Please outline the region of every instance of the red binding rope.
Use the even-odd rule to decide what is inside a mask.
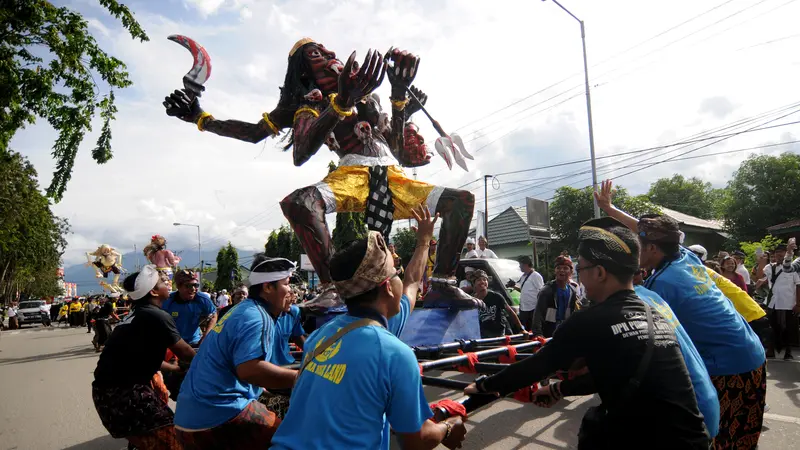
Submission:
[[[534,348],[533,351],[535,353],[537,352],[548,342],[547,339],[542,336],[537,336],[531,339],[531,340],[535,342],[539,342],[541,344],[540,345]]]
[[[536,392],[539,388],[538,383],[529,386],[527,386],[519,390],[514,393],[513,398],[521,402],[526,403],[532,403],[532,394]]]
[[[459,416],[465,419],[467,418],[467,414],[466,407],[462,404],[451,399],[444,399],[436,403],[430,404],[430,408],[434,410],[438,408],[447,411],[450,417]]]
[[[476,373],[475,365],[479,360],[477,354],[473,352],[469,352],[465,353],[460,348],[458,351],[459,355],[467,355],[467,360],[465,364],[461,364],[455,367],[459,372],[466,373]]]
[[[512,364],[516,362],[517,350],[514,346],[510,345],[506,345],[507,355],[500,355],[498,359],[500,363],[508,364]]]

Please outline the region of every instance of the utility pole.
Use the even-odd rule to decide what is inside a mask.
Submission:
[[[137,256],[136,257],[136,270],[137,272],[141,270],[139,255],[138,253],[136,244],[134,244],[134,251]]]
[[[484,215],[484,229],[485,237],[488,243],[489,238],[488,221],[488,180],[494,176],[492,175],[484,175],[484,210],[485,208]],[[475,237],[479,239],[479,236]]]
[[[585,26],[584,22],[559,3],[558,0],[551,0],[555,4],[568,14],[580,24],[583,54],[584,75],[585,81],[585,92],[587,108],[588,127],[590,151],[593,188],[594,192],[598,191],[595,150],[593,132],[593,126],[588,68],[585,33]],[[600,218],[600,210],[597,201],[593,197],[594,211],[594,218]]]
[[[203,269],[203,260],[201,243],[200,234],[200,226],[195,224],[191,224],[177,223],[173,223],[174,226],[187,226],[196,227],[197,229],[198,249],[200,264],[199,281],[202,287]]]

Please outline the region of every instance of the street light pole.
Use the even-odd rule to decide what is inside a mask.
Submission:
[[[556,0],[551,1],[577,21],[580,25],[582,43],[585,86],[585,90],[587,109],[588,126],[590,150],[591,164],[593,187],[594,192],[598,191],[595,150],[594,141],[590,89],[588,71],[587,53],[586,49],[585,28],[585,23]],[[594,218],[600,218],[600,210],[597,201],[593,197],[594,213]]]
[[[485,208],[484,215],[484,229],[485,237],[486,241],[488,242],[488,200],[488,187],[487,185],[488,179],[493,177],[493,175],[484,175],[484,210]],[[481,236],[476,236],[476,239],[480,237]]]
[[[197,229],[198,248],[200,269],[199,276],[199,281],[202,288],[203,266],[203,262],[201,242],[200,233],[200,225],[191,224],[177,223],[177,222],[172,224],[175,226],[185,226],[196,227]]]

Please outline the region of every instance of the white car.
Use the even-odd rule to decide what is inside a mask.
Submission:
[[[37,323],[43,323],[43,309],[49,317],[50,306],[43,300],[27,300],[19,303],[17,310],[17,318],[19,326]]]

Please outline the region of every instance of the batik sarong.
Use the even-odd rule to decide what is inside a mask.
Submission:
[[[271,440],[281,421],[277,416],[258,401],[252,401],[242,412],[232,419],[216,427],[198,431],[190,431],[177,428],[176,433],[185,450],[264,449],[269,447]]]
[[[162,446],[149,446],[140,448],[163,448],[167,449],[178,448],[177,441],[174,436],[173,412],[153,388],[151,384],[138,384],[128,387],[92,387],[92,396],[96,409],[103,425],[114,438],[126,438],[136,446],[136,442],[162,442]]]
[[[735,375],[719,376],[711,376],[712,381],[717,391],[720,405],[720,423],[719,432],[714,441],[716,450],[731,449],[743,450],[748,449],[755,449],[759,439],[762,427],[767,388],[766,379],[766,362],[758,368],[750,372]]]

